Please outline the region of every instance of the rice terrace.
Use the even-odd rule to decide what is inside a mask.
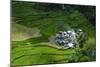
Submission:
[[[68,63],[85,62],[96,61],[96,31],[95,10],[95,6],[76,5],[63,4],[45,3],[33,2],[15,1],[13,0],[12,3],[12,17],[11,15],[12,20],[11,25],[12,25],[11,37],[11,66],[28,66],[32,65],[49,64],[57,64]]]

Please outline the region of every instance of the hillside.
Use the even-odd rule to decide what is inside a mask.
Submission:
[[[62,63],[79,62],[91,61],[95,61],[95,54],[96,50],[95,37],[95,23],[97,23],[93,20],[90,19],[95,17],[95,6],[87,6],[69,5],[65,4],[63,8],[61,4],[40,3],[24,2],[13,1],[12,4],[12,33],[11,31],[12,35],[11,54],[11,65],[17,66],[18,65],[26,65],[43,64],[47,64]],[[88,40],[83,44],[85,45],[84,48],[78,49],[77,48],[63,49],[55,44],[50,43],[49,38],[53,36],[59,31],[66,31],[72,29],[77,29],[79,28],[83,30],[88,33]],[[83,8],[83,12],[82,10]]]

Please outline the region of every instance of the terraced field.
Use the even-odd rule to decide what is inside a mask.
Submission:
[[[38,28],[29,28],[25,26],[19,24],[13,23],[12,26],[12,41],[22,41],[30,38],[39,37],[41,36],[40,31]]]
[[[42,64],[57,63],[61,63],[68,62],[67,59],[68,57],[69,59],[70,55],[74,53],[74,49],[70,49],[66,50],[67,49],[62,49],[64,48],[55,44],[49,43],[47,37],[45,40],[45,37],[44,37],[41,35],[39,30],[35,28],[31,29],[33,28],[29,28],[19,24],[14,23],[13,25],[12,36],[12,45],[13,43],[12,48],[12,53],[11,51],[12,55],[12,60],[11,58],[12,65],[27,65]],[[40,42],[39,44],[39,40],[40,38]],[[43,37],[43,40],[41,40],[42,38]],[[26,60],[28,61],[25,61]]]
[[[34,44],[37,46],[23,47],[14,48],[12,52],[12,60],[13,64],[20,65],[26,65],[41,64],[56,63],[67,62],[67,58],[69,58],[69,57],[73,52],[74,54],[74,50],[72,49],[64,50],[66,49],[59,49],[55,47],[48,45],[48,43],[36,43],[38,44]],[[62,60],[64,61],[59,61]]]
[[[62,9],[61,4],[55,4],[37,3],[17,1],[13,1],[12,4],[12,30],[11,35],[12,33],[11,48],[11,65],[14,66],[30,65],[43,64],[52,64],[63,63],[82,62],[91,61],[95,61],[96,50],[95,33],[95,25],[92,25],[92,24],[89,18],[94,17],[95,15],[95,11],[94,6],[81,6],[65,5],[65,8],[67,9]],[[58,31],[66,31],[72,29],[72,28],[75,29],[81,28],[83,30],[88,33],[88,40],[84,43],[84,47],[82,48],[73,48],[65,49],[62,47],[56,44],[52,43],[52,36],[55,36]],[[86,10],[82,12],[81,10]]]

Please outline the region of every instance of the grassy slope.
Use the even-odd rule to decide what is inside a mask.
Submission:
[[[12,44],[12,57],[11,61],[12,59],[12,64],[15,65],[25,65],[40,64],[57,63],[63,63],[65,62],[64,59],[70,58],[68,57],[76,50],[74,49],[63,50],[59,49],[49,46],[48,39],[50,36],[54,35],[60,30],[64,30],[64,31],[69,29],[72,28],[81,28],[87,32],[88,32],[89,36],[89,39],[86,44],[87,46],[91,44],[91,40],[92,41],[94,46],[92,47],[95,47],[95,29],[84,16],[84,15],[81,14],[78,10],[74,10],[70,9],[68,9],[72,11],[70,11],[64,10],[64,11],[60,9],[61,10],[54,11],[52,10],[48,11],[44,11],[44,9],[38,9],[36,8],[40,6],[32,6],[32,4],[27,3],[23,2],[25,3],[19,2],[21,3],[13,3],[12,7],[13,7],[12,11],[13,15],[13,17],[12,15],[14,21],[18,24],[20,24],[26,26],[27,28],[30,27],[34,29],[35,28],[37,28],[41,31],[39,32],[43,35],[41,37],[33,38],[22,41],[13,41]],[[87,49],[89,48],[85,48],[83,49]],[[47,52],[48,54],[48,55],[46,54]],[[60,54],[62,55],[57,55]],[[70,55],[66,55],[69,54],[70,54]],[[42,6],[41,8],[43,8]]]
[[[34,46],[31,47],[27,48],[29,47],[24,48],[26,47],[22,48],[18,47],[20,48],[14,48],[12,54],[12,60],[13,64],[20,65],[25,65],[29,64],[27,65],[32,64],[40,64],[53,63],[59,63],[61,62],[58,60],[66,59],[67,59],[67,56],[68,58],[70,54],[74,53],[74,50],[72,49],[65,50],[63,49],[59,49],[48,46],[43,46],[33,47]],[[43,43],[42,44],[40,43],[35,44],[38,45],[42,45]],[[43,44],[47,45],[49,44],[45,43]],[[33,45],[35,45],[34,43]],[[55,62],[53,61],[55,61],[57,62]],[[60,62],[58,62],[57,61],[59,61]],[[28,61],[25,61],[26,60]]]
[[[27,27],[19,24],[13,23],[12,26],[12,41],[22,41],[30,38],[39,37],[41,36],[40,31],[38,28],[33,28],[35,29]]]

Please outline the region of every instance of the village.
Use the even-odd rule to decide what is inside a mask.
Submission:
[[[77,48],[75,47],[79,48],[85,46],[83,44],[86,40],[88,37],[88,35],[85,31],[84,33],[82,29],[79,29],[75,31],[74,29],[73,29],[66,31],[60,31],[56,34],[55,39],[55,43],[59,45],[60,46],[62,46],[67,49],[68,48]]]

